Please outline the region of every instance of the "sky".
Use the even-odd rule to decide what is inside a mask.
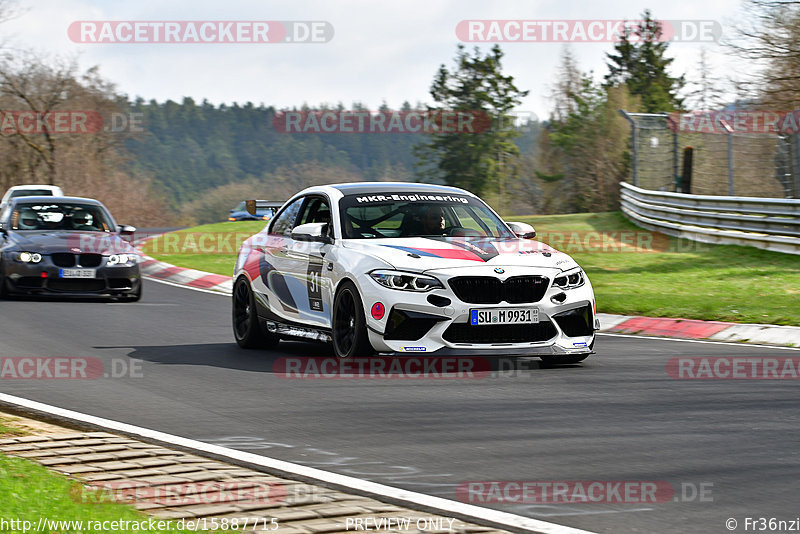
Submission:
[[[132,98],[179,101],[186,96],[215,103],[251,102],[283,108],[343,103],[348,109],[354,101],[375,109],[383,103],[398,109],[404,101],[430,103],[429,88],[441,64],[451,67],[459,39],[455,30],[460,21],[509,20],[561,21],[566,20],[602,21],[636,19],[648,7],[657,19],[683,21],[714,21],[726,39],[741,16],[740,0],[651,0],[647,3],[631,0],[399,0],[393,2],[370,0],[154,0],[124,1],[78,0],[17,0],[19,15],[0,26],[7,46],[33,49],[48,56],[76,60],[82,70],[97,65],[102,76],[116,85],[118,91]],[[68,27],[77,21],[311,21],[323,22],[333,35],[326,43],[83,43],[70,38]],[[538,41],[502,43],[504,73],[512,75],[518,88],[530,91],[517,110],[522,115],[546,120],[552,107],[550,95],[562,49],[570,45],[583,71],[593,71],[599,80],[607,71],[605,53],[612,51],[612,43],[584,42],[559,43]],[[713,74],[722,78],[745,68],[718,42],[674,42],[667,53],[674,57],[673,74],[696,79],[701,48],[706,49]],[[502,26],[510,33],[514,26]]]

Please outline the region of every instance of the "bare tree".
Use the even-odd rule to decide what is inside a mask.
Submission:
[[[685,98],[690,107],[699,110],[710,110],[716,108],[724,103],[724,92],[720,88],[719,79],[715,77],[708,60],[708,52],[706,48],[701,48],[697,71],[698,75],[696,79],[691,80],[690,83],[694,88],[688,92]]]
[[[740,56],[753,62],[757,67],[757,71],[747,82],[757,89],[763,104],[779,108],[792,109],[800,105],[800,0],[750,0],[744,5],[747,14],[737,28],[735,38],[727,43],[731,50]]]

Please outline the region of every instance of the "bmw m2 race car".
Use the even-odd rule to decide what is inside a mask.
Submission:
[[[140,300],[142,289],[138,251],[129,243],[123,239],[123,235],[132,235],[136,228],[128,226],[118,226],[104,205],[96,200],[73,197],[28,196],[12,198],[0,213],[0,297],[14,294],[93,297],[108,296],[131,301]]]
[[[571,257],[535,240],[532,226],[505,222],[477,196],[458,188],[426,184],[377,182],[318,186],[301,191],[285,203],[263,231],[247,239],[240,248],[234,271],[232,326],[237,343],[245,348],[274,346],[282,337],[331,342],[337,357],[418,353],[441,355],[534,355],[552,363],[576,363],[591,355],[598,324],[593,291],[587,276]],[[259,201],[249,201],[252,210]]]

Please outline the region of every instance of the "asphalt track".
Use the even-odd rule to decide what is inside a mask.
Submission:
[[[456,488],[465,481],[665,481],[675,489],[675,499],[665,503],[522,504],[497,502],[486,506],[595,532],[727,532],[725,520],[735,518],[743,532],[746,516],[794,520],[800,515],[796,497],[800,475],[799,381],[795,380],[675,380],[665,372],[668,359],[683,356],[800,357],[800,351],[751,346],[600,335],[594,356],[581,365],[545,369],[529,362],[503,361],[485,378],[452,380],[285,379],[273,374],[273,363],[280,358],[330,355],[325,346],[283,342],[277,351],[243,351],[232,341],[228,298],[147,281],[141,303],[17,300],[0,302],[0,357],[93,357],[103,360],[106,372],[125,375],[91,380],[49,379],[1,379],[0,391],[68,409],[403,488],[457,500]]]

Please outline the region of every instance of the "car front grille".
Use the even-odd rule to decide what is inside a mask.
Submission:
[[[61,267],[67,268],[75,266],[75,255],[71,253],[53,253],[51,257],[53,262],[56,266]]]
[[[51,256],[54,264],[59,267],[66,268],[74,267],[77,265],[88,268],[92,268],[100,266],[102,259],[102,254],[87,253],[78,255],[70,253],[53,253]]]
[[[497,304],[503,301],[514,304],[531,303],[539,302],[547,289],[549,281],[547,277],[529,275],[512,277],[503,281],[495,277],[456,277],[449,280],[449,284],[457,297],[464,302],[474,304]]]
[[[91,268],[100,266],[102,258],[101,254],[80,254],[79,264],[83,267]]]
[[[557,330],[551,322],[543,321],[535,324],[521,324],[487,325],[475,326],[468,323],[455,323],[450,325],[442,335],[445,340],[452,343],[486,344],[491,343],[519,343],[547,341],[557,335]]]

